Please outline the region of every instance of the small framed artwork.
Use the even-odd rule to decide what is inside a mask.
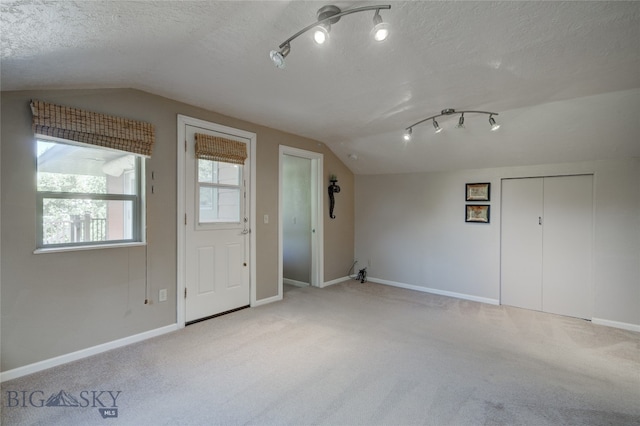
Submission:
[[[466,205],[465,222],[482,223],[490,223],[490,205],[486,204],[481,205]]]
[[[466,183],[466,201],[490,201],[490,183]]]

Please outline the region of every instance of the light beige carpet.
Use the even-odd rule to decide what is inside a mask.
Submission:
[[[248,309],[189,326],[183,330],[2,384],[2,425],[235,425],[242,424],[305,425],[320,424],[343,425],[640,425],[640,334],[591,324],[587,321],[507,307],[482,304],[375,284],[350,281],[323,289],[287,287],[284,301]],[[65,406],[15,406],[32,395],[36,405],[53,395],[52,403]]]

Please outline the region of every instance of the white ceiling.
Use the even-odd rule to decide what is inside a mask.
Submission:
[[[442,2],[410,1],[372,2],[260,1],[66,1],[1,0],[1,90],[128,87],[140,89],[239,118],[324,142],[357,174],[394,173],[580,161],[640,156],[640,2],[530,2],[508,1]],[[366,5],[391,4],[391,9],[380,13],[393,29],[388,41],[377,44],[370,39],[373,11],[347,15],[332,27],[330,43],[316,47],[308,32],[293,41],[285,70],[273,67],[268,52],[316,19],[316,11],[325,4],[334,4],[345,10]],[[444,117],[438,121],[445,131],[435,136],[430,121],[415,128],[413,141],[406,145],[401,139],[404,128],[445,108],[496,111],[501,130],[490,133],[486,115],[466,115],[466,129],[454,129],[458,116]]]

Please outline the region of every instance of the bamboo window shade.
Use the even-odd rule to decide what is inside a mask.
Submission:
[[[33,99],[30,104],[33,118],[32,125],[34,133],[40,134],[132,153],[147,157],[151,156],[155,138],[155,128],[149,123],[87,111],[75,108],[51,104]]]
[[[220,137],[216,137],[204,134],[196,133],[195,136],[196,141],[195,150],[197,158],[243,165],[248,155],[247,154],[246,144],[241,142]]]

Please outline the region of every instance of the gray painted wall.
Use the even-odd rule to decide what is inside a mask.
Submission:
[[[257,161],[256,216],[261,219],[266,213],[273,219],[278,218],[278,162],[279,144],[323,153],[326,181],[331,173],[339,173],[345,182],[341,196],[341,221],[332,223],[325,216],[325,280],[330,281],[344,276],[353,256],[353,174],[324,144],[136,90],[115,89],[111,90],[85,90],[2,92],[1,141],[2,228],[1,233],[1,370],[5,371],[176,323],[176,161],[177,113],[257,133]],[[29,102],[31,98],[152,123],[156,129],[156,143],[153,155],[146,163],[147,207],[147,246],[40,254],[35,255],[35,146],[32,132]],[[267,299],[278,295],[277,219],[265,224],[258,219],[256,233],[257,300]],[[157,303],[158,291],[164,288],[168,290],[168,302]],[[150,193],[151,172],[155,172],[154,195]],[[151,303],[144,305],[146,282]]]
[[[594,295],[594,318],[640,326],[640,214],[640,159],[565,164],[395,175],[356,175],[356,257],[360,267],[368,266],[368,277],[443,291],[496,300],[500,299],[500,186],[502,178],[564,175],[594,173],[594,252],[593,265]],[[465,182],[491,182],[491,224],[473,224],[464,222]]]

